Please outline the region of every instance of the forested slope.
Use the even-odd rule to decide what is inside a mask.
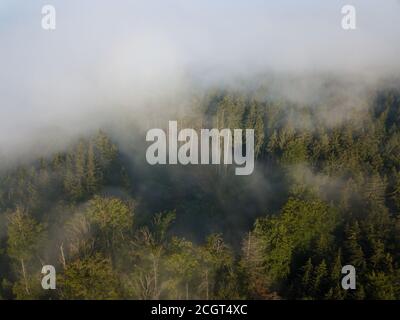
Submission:
[[[298,105],[284,100],[260,99],[254,94],[221,91],[196,100],[191,111],[177,119],[181,128],[255,128],[256,171],[249,177],[235,176],[231,167],[222,165],[204,166],[151,166],[145,163],[144,146],[134,146],[135,158],[124,148],[119,148],[119,137],[100,131],[94,135],[78,139],[68,150],[2,171],[0,178],[0,294],[2,298],[113,299],[245,299],[400,299],[400,94],[395,89],[377,91],[364,108],[348,110],[352,114],[337,122],[321,121],[320,114],[330,106]],[[57,290],[43,291],[40,285],[42,264],[54,264],[57,270]],[[357,289],[346,291],[341,288],[341,267],[347,264],[355,265],[357,272]],[[162,125],[167,126],[168,118]]]

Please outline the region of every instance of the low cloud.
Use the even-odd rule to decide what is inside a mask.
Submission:
[[[184,106],[193,88],[205,89],[216,86],[236,85],[238,78],[249,83],[258,77],[278,75],[275,85],[277,94],[281,93],[292,100],[314,101],[321,73],[346,79],[350,76],[372,84],[384,77],[397,76],[400,68],[400,26],[397,22],[400,11],[399,1],[355,0],[352,4],[357,8],[357,30],[347,32],[341,28],[341,7],[346,4],[342,1],[323,2],[311,0],[302,1],[284,0],[279,2],[267,1],[197,1],[169,0],[133,1],[121,0],[112,2],[103,0],[37,1],[3,0],[0,5],[0,153],[3,163],[17,157],[24,157],[46,148],[53,150],[64,147],[77,134],[84,134],[121,117],[139,121],[145,115],[163,112]],[[57,28],[53,32],[41,29],[41,7],[46,4],[54,5],[57,13]],[[283,75],[300,76],[292,86]]]

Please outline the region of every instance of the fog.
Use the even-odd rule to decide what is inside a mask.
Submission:
[[[185,106],[192,91],[247,83],[256,84],[259,77],[274,78],[272,89],[293,99],[307,101],[318,96],[320,75],[326,75],[351,80],[352,84],[369,86],[384,79],[398,76],[400,58],[400,2],[395,0],[355,0],[351,3],[357,9],[357,30],[343,30],[341,26],[341,8],[347,1],[271,1],[251,0],[190,1],[184,0],[117,1],[95,0],[43,1],[1,0],[0,7],[0,155],[2,164],[47,150],[61,148],[78,134],[84,134],[121,118],[139,120],[146,114],[158,113]],[[52,4],[56,10],[56,30],[46,31],[41,28],[41,9],[44,4]],[[296,79],[288,84],[287,75]]]

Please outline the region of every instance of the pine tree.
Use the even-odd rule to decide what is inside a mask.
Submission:
[[[328,272],[327,265],[325,261],[325,259],[323,259],[320,264],[316,267],[314,271],[313,284],[313,288],[314,296],[318,298],[323,298],[326,294],[328,278]]]
[[[345,233],[346,237],[344,245],[345,249],[345,255],[346,259],[345,264],[350,264],[356,267],[360,271],[364,270],[366,266],[365,256],[362,248],[360,244],[359,245],[359,240],[361,236],[361,231],[359,225],[357,221],[348,226],[347,227]]]
[[[339,249],[337,253],[336,257],[332,265],[332,267],[330,271],[330,279],[329,283],[330,289],[326,297],[326,299],[335,300],[342,300],[344,297],[344,291],[341,286],[341,279],[342,275],[341,271],[342,269],[341,254],[341,249]]]
[[[313,278],[314,268],[312,264],[311,258],[307,259],[307,263],[303,266],[302,270],[303,276],[302,274],[301,285],[301,289],[299,293],[299,295],[303,298],[311,298],[313,294]]]
[[[100,175],[99,170],[95,156],[93,143],[90,142],[88,148],[87,162],[86,177],[86,185],[87,191],[89,194],[93,194],[99,189],[100,183]]]

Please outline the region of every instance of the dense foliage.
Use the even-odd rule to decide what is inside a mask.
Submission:
[[[301,106],[283,101],[259,99],[254,95],[225,92],[219,92],[196,100],[191,111],[179,119],[180,127],[255,128],[256,170],[251,178],[234,176],[232,169],[223,165],[206,168],[178,166],[173,168],[155,167],[133,160],[118,147],[117,139],[100,131],[97,135],[80,139],[69,150],[2,172],[0,178],[0,297],[8,299],[58,298],[63,299],[245,299],[400,299],[400,95],[397,91],[387,90],[378,93],[365,108],[348,110],[352,117],[333,124],[321,121],[320,115],[325,106]],[[54,264],[57,270],[57,290],[41,290],[41,267],[45,264]],[[341,286],[341,267],[347,264],[355,265],[357,272],[357,289],[345,291]],[[135,152],[144,158],[144,151],[137,147]]]

